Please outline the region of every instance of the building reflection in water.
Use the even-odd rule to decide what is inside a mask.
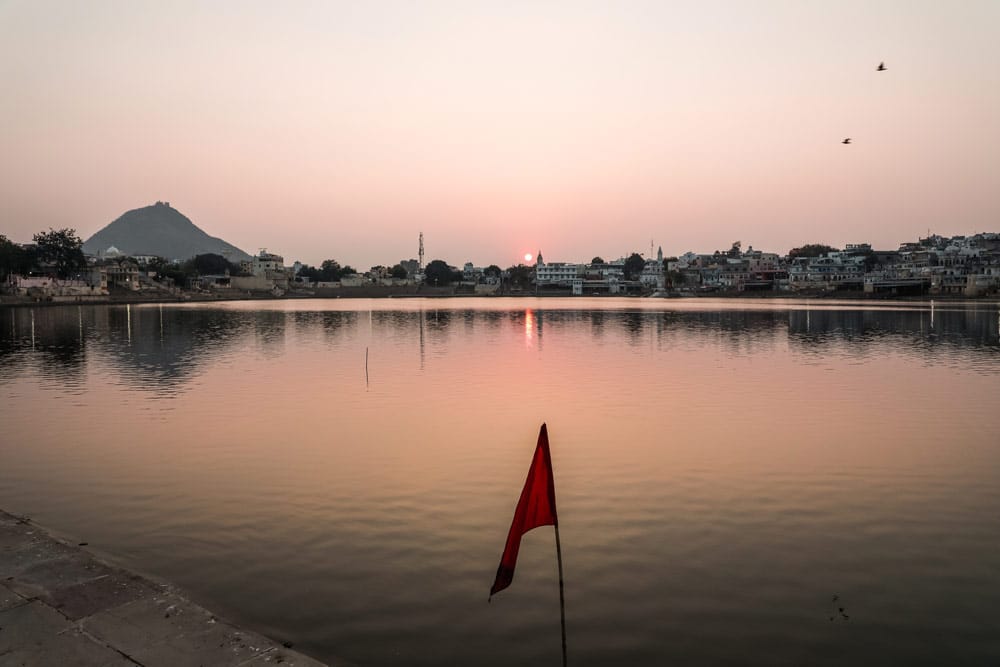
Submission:
[[[667,350],[676,345],[699,346],[722,345],[729,353],[742,354],[770,348],[778,344],[813,352],[848,344],[858,356],[886,343],[908,356],[931,355],[940,349],[996,360],[1000,347],[1000,314],[994,305],[937,304],[889,308],[855,307],[789,307],[716,310],[705,307],[615,310],[531,307],[527,308],[426,308],[386,303],[357,312],[337,302],[335,310],[298,310],[163,306],[79,306],[5,309],[0,330],[0,382],[29,369],[41,369],[41,376],[72,384],[82,382],[89,359],[105,363],[128,384],[167,396],[179,393],[206,364],[236,352],[280,359],[294,345],[360,345],[362,350],[367,345],[416,345],[422,371],[430,359],[447,353],[454,320],[463,321],[455,341],[492,341],[504,326],[519,325],[524,347],[541,352],[543,337],[576,336],[585,325],[590,337],[630,347],[648,344],[655,350]],[[366,310],[364,330],[357,330]]]

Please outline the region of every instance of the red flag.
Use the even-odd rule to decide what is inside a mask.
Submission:
[[[512,581],[522,535],[528,531],[539,526],[552,525],[558,527],[553,476],[546,425],[542,424],[536,448],[526,481],[515,510],[513,521],[510,529],[495,580],[490,592],[490,597],[508,586]]]

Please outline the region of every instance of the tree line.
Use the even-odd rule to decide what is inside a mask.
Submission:
[[[52,271],[61,279],[71,278],[88,267],[82,249],[83,241],[77,236],[75,230],[67,228],[56,230],[50,228],[48,232],[40,232],[34,235],[32,244],[24,246],[12,242],[4,236],[0,234],[0,279],[5,280],[12,274],[30,274],[34,272]]]
[[[23,246],[12,242],[0,234],[0,281],[12,274],[53,273],[63,279],[74,277],[87,268],[87,262],[82,250],[83,242],[73,228],[56,229],[34,234],[32,244]],[[162,258],[156,258],[147,264],[147,269],[158,276],[172,279],[175,284],[182,285],[198,275],[247,275],[240,266],[217,254],[205,252],[177,265]],[[303,265],[296,275],[314,282],[335,282],[358,271],[349,265],[342,265],[334,259],[327,259],[318,267]],[[463,280],[463,271],[451,268],[444,260],[436,259],[428,263],[424,270],[426,284],[445,286]],[[518,264],[507,268],[506,273],[512,286],[530,287],[533,277],[533,267]],[[808,244],[789,250],[788,258],[815,257],[838,249],[821,244]],[[625,259],[623,271],[627,280],[637,280],[644,269],[646,260],[638,253],[632,253]],[[382,266],[372,267],[373,272],[399,279],[407,278],[407,271],[400,263],[388,268]],[[484,276],[499,279],[504,273],[499,266],[493,264],[484,269]],[[717,255],[740,256],[740,243],[736,241],[728,252],[716,251]],[[671,282],[682,282],[684,277],[675,271]],[[591,264],[605,264],[604,260],[598,256],[592,259]]]
[[[349,265],[340,265],[335,259],[328,259],[323,261],[319,267],[304,265],[300,268],[296,275],[314,282],[335,282],[341,280],[342,277],[357,273],[355,269]],[[398,265],[392,269],[398,268],[402,270],[402,277],[406,277],[406,271]]]
[[[28,275],[35,274],[54,275],[61,279],[75,278],[88,269],[88,263],[82,249],[83,242],[74,229],[68,228],[56,230],[51,228],[47,231],[34,234],[31,244],[23,245],[12,242],[4,235],[0,235],[0,282],[6,281],[9,275]],[[240,266],[229,261],[223,256],[211,252],[196,256],[178,265],[158,256],[146,264],[146,269],[160,278],[169,278],[179,285],[186,284],[188,280],[199,275],[244,275]],[[126,256],[107,260],[121,262],[130,261]]]

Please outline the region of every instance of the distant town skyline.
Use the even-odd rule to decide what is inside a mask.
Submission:
[[[803,243],[866,243],[885,249],[933,232],[947,236],[994,230],[1000,224],[1000,46],[996,39],[1000,2],[975,0],[955,5],[927,2],[758,3],[564,2],[533,4],[471,2],[268,4],[5,2],[0,1],[0,233],[23,243],[41,229],[72,227],[85,239],[128,210],[167,200],[204,230],[254,254],[260,247],[314,265],[329,257],[361,268],[416,256],[418,232],[424,232],[427,259],[510,266],[541,249],[548,261],[576,261],[648,251],[650,240],[670,254],[728,249],[733,241],[782,254]]]

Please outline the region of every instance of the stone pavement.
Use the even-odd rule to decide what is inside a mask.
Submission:
[[[0,511],[0,667],[29,666],[89,667],[93,666],[212,667],[280,665],[284,667],[322,667],[320,663],[257,633],[237,628],[187,599],[171,586],[153,581],[97,559],[84,548],[59,540],[26,519]]]

